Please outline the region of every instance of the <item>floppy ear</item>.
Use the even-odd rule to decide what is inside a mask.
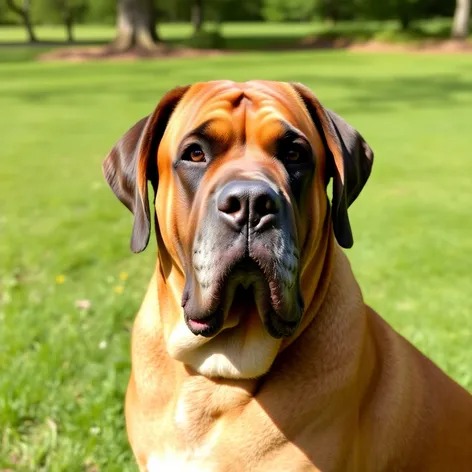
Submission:
[[[292,84],[304,103],[324,142],[328,160],[327,165],[328,173],[326,183],[333,176],[332,216],[334,232],[338,243],[345,248],[350,248],[353,244],[353,238],[348,216],[348,208],[357,197],[364,186],[371,172],[374,154],[370,147],[356,130],[335,113],[324,108],[311,91],[302,84]]]
[[[150,180],[156,192],[158,181],[157,166],[157,150],[172,112],[189,87],[174,88],[163,97],[152,114],[138,121],[116,144],[103,162],[102,168],[106,180],[117,197],[134,215],[134,221],[130,246],[133,252],[137,253],[143,251],[148,244],[150,233],[150,214],[148,198],[148,180]]]

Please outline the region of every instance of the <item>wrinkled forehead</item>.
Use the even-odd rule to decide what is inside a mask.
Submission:
[[[174,112],[169,122],[167,134],[171,142],[175,142],[191,131],[202,127],[211,128],[213,133],[224,138],[236,133],[242,134],[245,141],[255,137],[260,140],[271,139],[271,135],[280,134],[288,127],[292,127],[304,134],[311,142],[319,140],[319,136],[307,111],[301,99],[293,87],[287,83],[264,81],[253,81],[242,83],[227,81],[214,81],[202,83],[196,83],[188,90]]]

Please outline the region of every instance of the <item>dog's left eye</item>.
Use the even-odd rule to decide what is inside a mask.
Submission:
[[[308,158],[308,153],[306,149],[301,145],[297,143],[291,143],[283,147],[280,151],[280,158],[288,163],[298,163],[303,162]]]
[[[191,161],[197,163],[204,162],[206,161],[205,154],[201,147],[199,145],[195,144],[190,146],[189,146],[184,153],[182,157],[183,160]]]
[[[294,162],[298,161],[300,157],[300,153],[298,149],[293,148],[288,150],[285,156],[288,161]]]

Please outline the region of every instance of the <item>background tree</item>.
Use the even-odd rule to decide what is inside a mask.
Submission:
[[[194,30],[194,34],[197,34],[201,32],[203,26],[204,16],[203,18],[204,13],[203,8],[204,0],[193,0],[192,10],[191,14]]]
[[[117,0],[86,0],[87,4],[86,15],[84,22],[95,24],[115,24],[117,17]]]
[[[35,42],[37,41],[32,24],[31,19],[30,13],[31,9],[31,4],[30,0],[23,0],[23,6],[21,7],[17,6],[14,2],[14,0],[6,0],[7,6],[15,13],[20,16],[25,27],[27,32],[28,36],[30,42]]]
[[[464,40],[468,37],[470,24],[470,15],[471,9],[470,0],[456,0],[456,5],[453,22],[452,31],[452,38]]]
[[[205,15],[210,18],[210,15],[221,22],[232,21],[259,21],[263,20],[262,12],[263,2],[265,0],[204,0],[209,3]]]
[[[140,49],[151,50],[157,48],[160,42],[156,27],[157,27],[157,18],[155,5],[152,0],[118,0],[117,9],[117,36],[113,44],[114,47],[119,50],[126,50],[135,47]]]
[[[73,30],[74,24],[79,21],[83,21],[88,8],[89,0],[41,0],[38,2],[44,5],[41,13],[47,15],[44,21],[48,23],[55,18],[58,18],[63,24],[65,28],[67,40],[69,42],[74,42],[74,34]],[[49,6],[49,10],[45,9]]]
[[[262,14],[264,18],[269,21],[279,22],[286,21],[308,21],[312,19],[316,7],[318,3],[317,0],[264,0],[262,8]]]
[[[423,15],[423,11],[427,10],[429,5],[427,0],[393,0],[391,3],[391,7],[394,15],[399,20],[401,27],[403,31],[409,30],[414,20],[420,19]]]
[[[360,0],[353,12],[353,19],[362,18],[378,20],[390,20],[394,19],[398,21],[402,31],[410,29],[414,21],[422,17],[429,8],[433,0]]]
[[[331,24],[335,24],[338,21],[339,17],[339,5],[338,0],[324,0],[323,3],[323,14],[325,21],[326,21]]]
[[[6,0],[0,0],[0,24],[21,24],[25,26],[30,41],[36,41],[33,26],[44,24],[64,24],[69,42],[73,40],[74,24],[116,24],[116,47],[121,50],[135,47],[154,50],[160,43],[156,28],[158,16],[159,22],[192,22],[194,33],[191,44],[195,47],[222,47],[215,36],[222,33],[216,28],[204,29],[205,23],[262,21],[293,22],[319,20],[332,24],[342,20],[353,21],[348,32],[343,26],[336,34],[357,34],[361,37],[370,37],[374,29],[384,29],[387,39],[390,32],[395,33],[390,24],[374,26],[365,25],[364,20],[397,20],[402,30],[415,29],[418,33],[435,34],[439,37],[449,34],[456,38],[465,39],[469,31],[472,0],[456,0],[456,2],[439,0],[216,0]],[[453,30],[446,23],[436,22],[432,29],[423,28],[424,24],[415,21],[443,17],[451,18],[454,14]],[[213,34],[215,41],[207,41]],[[363,21],[356,24],[356,20]]]
[[[77,5],[75,4],[74,0],[56,0],[57,8],[61,11],[61,15],[63,19],[64,25],[66,30],[66,34],[68,42],[74,42],[73,27]]]

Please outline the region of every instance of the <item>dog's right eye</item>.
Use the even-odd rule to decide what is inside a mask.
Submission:
[[[205,154],[201,147],[197,144],[193,144],[188,147],[185,151],[182,157],[183,160],[185,160],[197,163],[205,162],[206,161]]]

